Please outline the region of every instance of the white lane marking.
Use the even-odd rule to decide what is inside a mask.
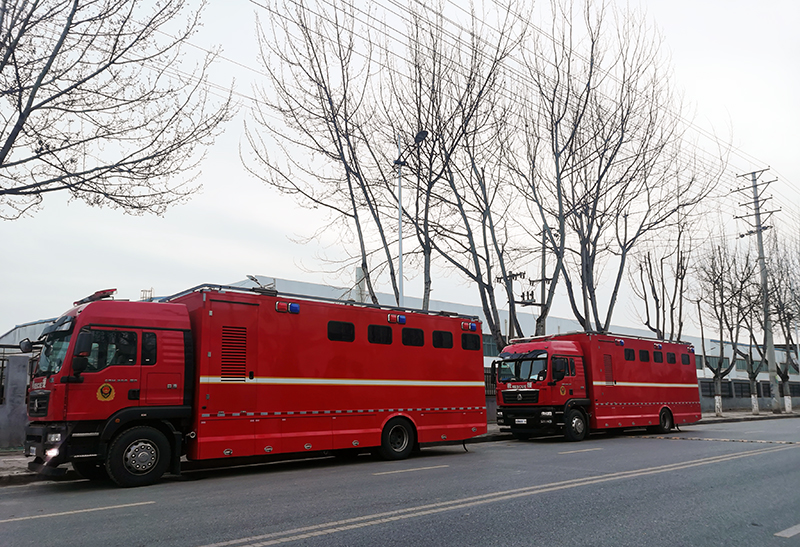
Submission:
[[[450,465],[441,465],[437,466],[407,469],[384,472],[374,473],[372,474],[375,476],[393,474],[410,472],[428,470],[433,469],[448,468]]]
[[[28,520],[54,517],[92,512],[109,510],[153,504],[156,502],[154,501],[149,501],[145,502],[142,502],[95,508],[63,512],[59,513],[47,514],[13,518],[2,520],[0,520],[0,523],[4,523]]]
[[[780,537],[786,538],[790,538],[800,533],[800,524],[797,525],[782,531],[773,535]]]
[[[225,547],[235,545],[246,544],[250,547],[266,547],[350,530],[399,521],[454,510],[461,509],[541,494],[561,490],[674,471],[777,452],[794,448],[794,446],[782,446],[756,449],[740,453],[717,456],[681,462],[660,466],[567,480],[548,484],[519,488],[446,501],[356,517],[255,536],[225,541],[207,545],[202,547]]]
[[[585,449],[577,450],[562,452],[558,452],[559,455],[572,454],[577,453],[588,452],[592,451],[603,450],[603,448],[592,448],[588,449]]]

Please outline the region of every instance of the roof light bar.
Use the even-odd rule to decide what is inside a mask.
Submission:
[[[389,314],[387,318],[389,323],[406,324],[406,317],[405,315],[393,314]]]
[[[620,339],[615,339],[615,345],[620,346],[624,346],[625,343],[624,340]]]
[[[477,324],[473,322],[462,322],[461,325],[462,330],[467,331],[471,331],[473,332],[477,330]]]
[[[83,304],[100,300],[105,298],[109,298],[114,295],[117,291],[117,289],[107,289],[98,291],[73,303],[74,307]]]

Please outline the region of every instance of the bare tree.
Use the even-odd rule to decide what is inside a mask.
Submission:
[[[686,283],[693,246],[692,226],[687,215],[679,214],[677,223],[674,230],[661,230],[658,235],[662,237],[675,234],[674,242],[663,246],[654,244],[649,245],[643,256],[634,257],[630,274],[633,293],[644,303],[643,323],[657,338],[672,341],[681,340],[684,323],[684,305],[686,301]]]
[[[792,369],[798,371],[798,362],[791,354],[791,347],[795,342],[793,334],[793,328],[797,320],[797,291],[798,273],[794,266],[789,246],[774,234],[770,242],[771,249],[768,267],[771,293],[770,300],[776,323],[779,327],[784,341],[784,364],[777,363],[777,374],[781,381],[780,388],[783,393],[785,409],[787,413],[792,412],[792,406],[789,382],[789,375]]]
[[[468,151],[491,140],[493,130],[494,109],[498,108],[500,74],[507,59],[519,44],[524,28],[520,21],[518,7],[496,6],[493,11],[500,16],[496,28],[492,28],[476,13],[471,14],[469,28],[452,30],[445,28],[444,5],[435,6],[426,5],[413,12],[408,31],[409,41],[407,48],[409,60],[393,61],[393,56],[387,55],[386,64],[395,68],[389,72],[388,87],[383,90],[386,121],[393,134],[402,133],[402,127],[417,127],[426,129],[432,136],[417,150],[412,205],[404,211],[415,232],[423,269],[423,309],[427,309],[432,285],[431,274],[435,246],[434,233],[448,231],[447,225],[464,222],[450,193],[455,191],[451,177],[458,172],[470,172],[473,167]],[[470,269],[473,262],[471,256],[459,263]],[[492,315],[491,306],[485,309],[487,317]]]
[[[311,9],[301,2],[270,6],[271,15],[266,26],[257,19],[260,59],[269,79],[255,90],[260,99],[254,113],[255,127],[247,124],[245,130],[255,161],[246,165],[250,172],[281,192],[297,196],[303,205],[326,210],[331,214],[331,223],[326,229],[338,224],[355,235],[357,263],[363,274],[371,301],[378,304],[370,258],[369,240],[371,229],[376,229],[386,253],[396,294],[395,274],[389,254],[387,237],[372,191],[369,162],[372,158],[368,144],[369,122],[373,114],[367,102],[372,55],[369,35],[357,27],[353,11],[337,4],[328,9],[318,5]],[[281,150],[281,155],[270,155],[269,150],[274,146]],[[279,114],[280,124],[274,121],[274,114]],[[314,156],[321,157],[323,161],[313,161]]]
[[[727,274],[733,265],[733,260],[730,251],[726,245],[718,244],[709,249],[698,261],[697,274],[697,289],[698,296],[696,302],[701,333],[701,344],[704,367],[712,371],[713,375],[715,392],[715,415],[722,416],[722,395],[721,382],[731,371],[735,365],[735,359],[731,359],[726,366],[725,361],[725,343],[726,325],[733,324],[730,318],[731,304],[737,295],[731,291],[731,287]],[[709,318],[715,325],[719,338],[718,343],[719,351],[714,362],[709,358],[705,346],[705,333],[703,321],[704,316]]]
[[[206,71],[215,54],[211,53],[195,68],[187,68],[181,61],[182,47],[197,28],[200,8],[188,14],[185,0],[167,0],[154,4],[116,0],[48,0],[28,2],[1,0],[0,5],[0,128],[0,219],[14,219],[39,207],[45,194],[62,191],[89,204],[117,207],[132,213],[161,213],[171,204],[187,199],[196,189],[192,184],[193,172],[200,159],[194,148],[212,142],[216,130],[231,114],[230,96],[213,107],[208,94]]]
[[[564,279],[573,313],[585,330],[608,331],[630,253],[650,233],[674,221],[677,213],[701,201],[714,181],[714,176],[700,175],[693,162],[687,160],[681,145],[685,131],[678,116],[680,105],[670,88],[655,36],[639,14],[616,12],[605,3],[588,2],[579,17],[571,0],[553,0],[552,41],[541,37],[531,43],[532,54],[527,58],[528,74],[533,83],[534,99],[526,119],[527,164],[518,163],[515,169],[557,263],[542,317],[549,311],[559,276]],[[608,267],[612,277],[610,283],[603,283],[603,269]]]

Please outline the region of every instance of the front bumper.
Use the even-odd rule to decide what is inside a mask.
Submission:
[[[63,423],[47,424],[39,424],[33,423],[26,426],[25,431],[24,452],[26,456],[35,457],[34,461],[28,464],[29,470],[46,475],[51,475],[50,471],[64,471],[54,469],[67,461],[67,455],[64,449],[68,433],[68,425]]]
[[[514,407],[504,406],[497,409],[497,425],[503,428],[509,428],[513,431],[529,431],[527,432],[553,430],[563,426],[563,410],[557,410],[552,407]]]

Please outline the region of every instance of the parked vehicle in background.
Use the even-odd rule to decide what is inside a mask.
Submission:
[[[701,417],[698,386],[693,356],[694,348],[688,344],[663,342],[650,339],[591,333],[573,333],[516,340],[504,349],[492,366],[492,374],[497,383],[497,422],[501,429],[510,430],[516,439],[525,439],[544,432],[560,432],[570,441],[582,441],[589,432],[619,428],[647,427],[652,431],[667,432],[677,424],[687,424],[699,421]]]
[[[203,285],[158,302],[109,301],[114,290],[101,291],[80,301],[43,332],[41,358],[30,386],[25,451],[34,458],[28,468],[43,474],[61,474],[69,461],[81,475],[91,479],[109,476],[122,487],[151,484],[166,472],[180,473],[180,456],[200,460],[286,453],[374,449],[387,459],[404,459],[423,442],[462,440],[487,432],[480,325],[476,318],[456,314],[400,310],[357,303],[281,294],[273,290]]]

